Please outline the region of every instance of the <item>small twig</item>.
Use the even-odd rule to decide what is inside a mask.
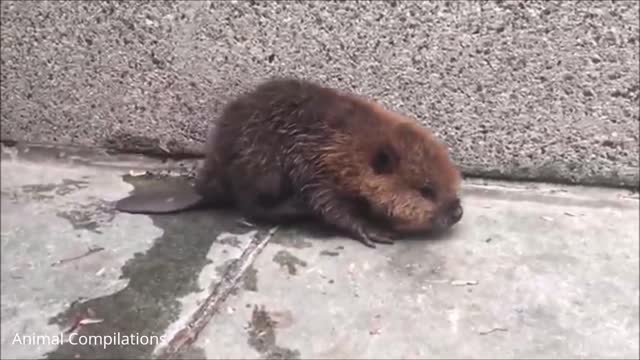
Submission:
[[[505,332],[509,330],[506,328],[498,327],[485,331],[479,331],[478,333],[481,335],[487,335],[497,331],[500,331]]]
[[[104,250],[104,248],[102,247],[95,247],[93,248],[89,248],[84,254],[77,256],[69,258],[59,260],[53,263],[51,266],[55,266],[80,259],[90,255],[97,252]]]
[[[256,227],[256,225],[250,222],[245,219],[240,219],[236,222],[240,225],[251,227]]]
[[[90,308],[86,310],[86,314],[79,313],[74,316],[71,323],[70,328],[65,331],[66,334],[69,334],[75,332],[81,328],[81,327],[86,325],[102,323],[104,319],[95,318],[95,312]]]

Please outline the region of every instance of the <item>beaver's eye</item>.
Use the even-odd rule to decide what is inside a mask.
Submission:
[[[436,196],[436,193],[434,189],[430,185],[426,185],[421,188],[420,187],[420,192],[423,197],[429,200],[435,200]]]
[[[393,172],[396,164],[396,160],[393,151],[387,148],[383,148],[378,150],[375,154],[373,159],[371,165],[373,169],[376,174],[389,174]]]

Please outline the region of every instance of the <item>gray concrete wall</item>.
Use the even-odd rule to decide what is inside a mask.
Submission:
[[[637,1],[525,2],[374,2],[370,3],[288,2],[84,2],[1,1],[2,139],[89,145],[139,151],[199,152],[209,121],[214,120],[223,102],[255,82],[275,74],[298,75],[378,99],[386,106],[414,117],[436,131],[451,148],[452,154],[468,174],[593,183],[637,185],[639,132],[639,9]]]

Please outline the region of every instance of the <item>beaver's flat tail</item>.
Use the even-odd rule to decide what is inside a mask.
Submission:
[[[191,189],[188,190],[156,193],[133,194],[119,200],[115,203],[115,207],[118,211],[135,214],[164,214],[173,213],[191,210],[198,208],[203,207],[206,203],[203,197]]]

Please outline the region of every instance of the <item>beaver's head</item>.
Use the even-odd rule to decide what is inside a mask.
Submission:
[[[334,166],[338,166],[346,189],[351,193],[357,193],[359,198],[364,201],[370,214],[386,223],[397,233],[408,234],[447,229],[462,220],[463,211],[459,195],[461,176],[456,166],[450,158],[446,147],[428,130],[415,122],[400,115],[386,110],[373,103],[369,103],[368,111],[357,114],[359,119],[352,120],[359,136],[353,137],[350,145],[345,141],[343,151],[333,153],[342,159],[334,159]]]
[[[442,230],[452,226],[461,220],[463,212],[459,195],[461,176],[457,168],[450,158],[446,147],[429,132],[417,124],[408,122],[398,122],[390,131],[385,141],[372,150],[369,161],[370,169],[370,180],[363,190],[372,210],[375,215],[383,217],[395,231],[402,233],[411,233],[435,230]]]
[[[459,195],[461,180],[461,174],[449,156],[447,148],[431,132],[414,121],[387,110],[372,102],[363,102],[352,108],[334,139],[323,157],[325,164],[335,175],[336,181],[347,197],[354,197],[366,212],[390,226],[396,233],[409,234],[448,229],[462,219],[463,211]]]

